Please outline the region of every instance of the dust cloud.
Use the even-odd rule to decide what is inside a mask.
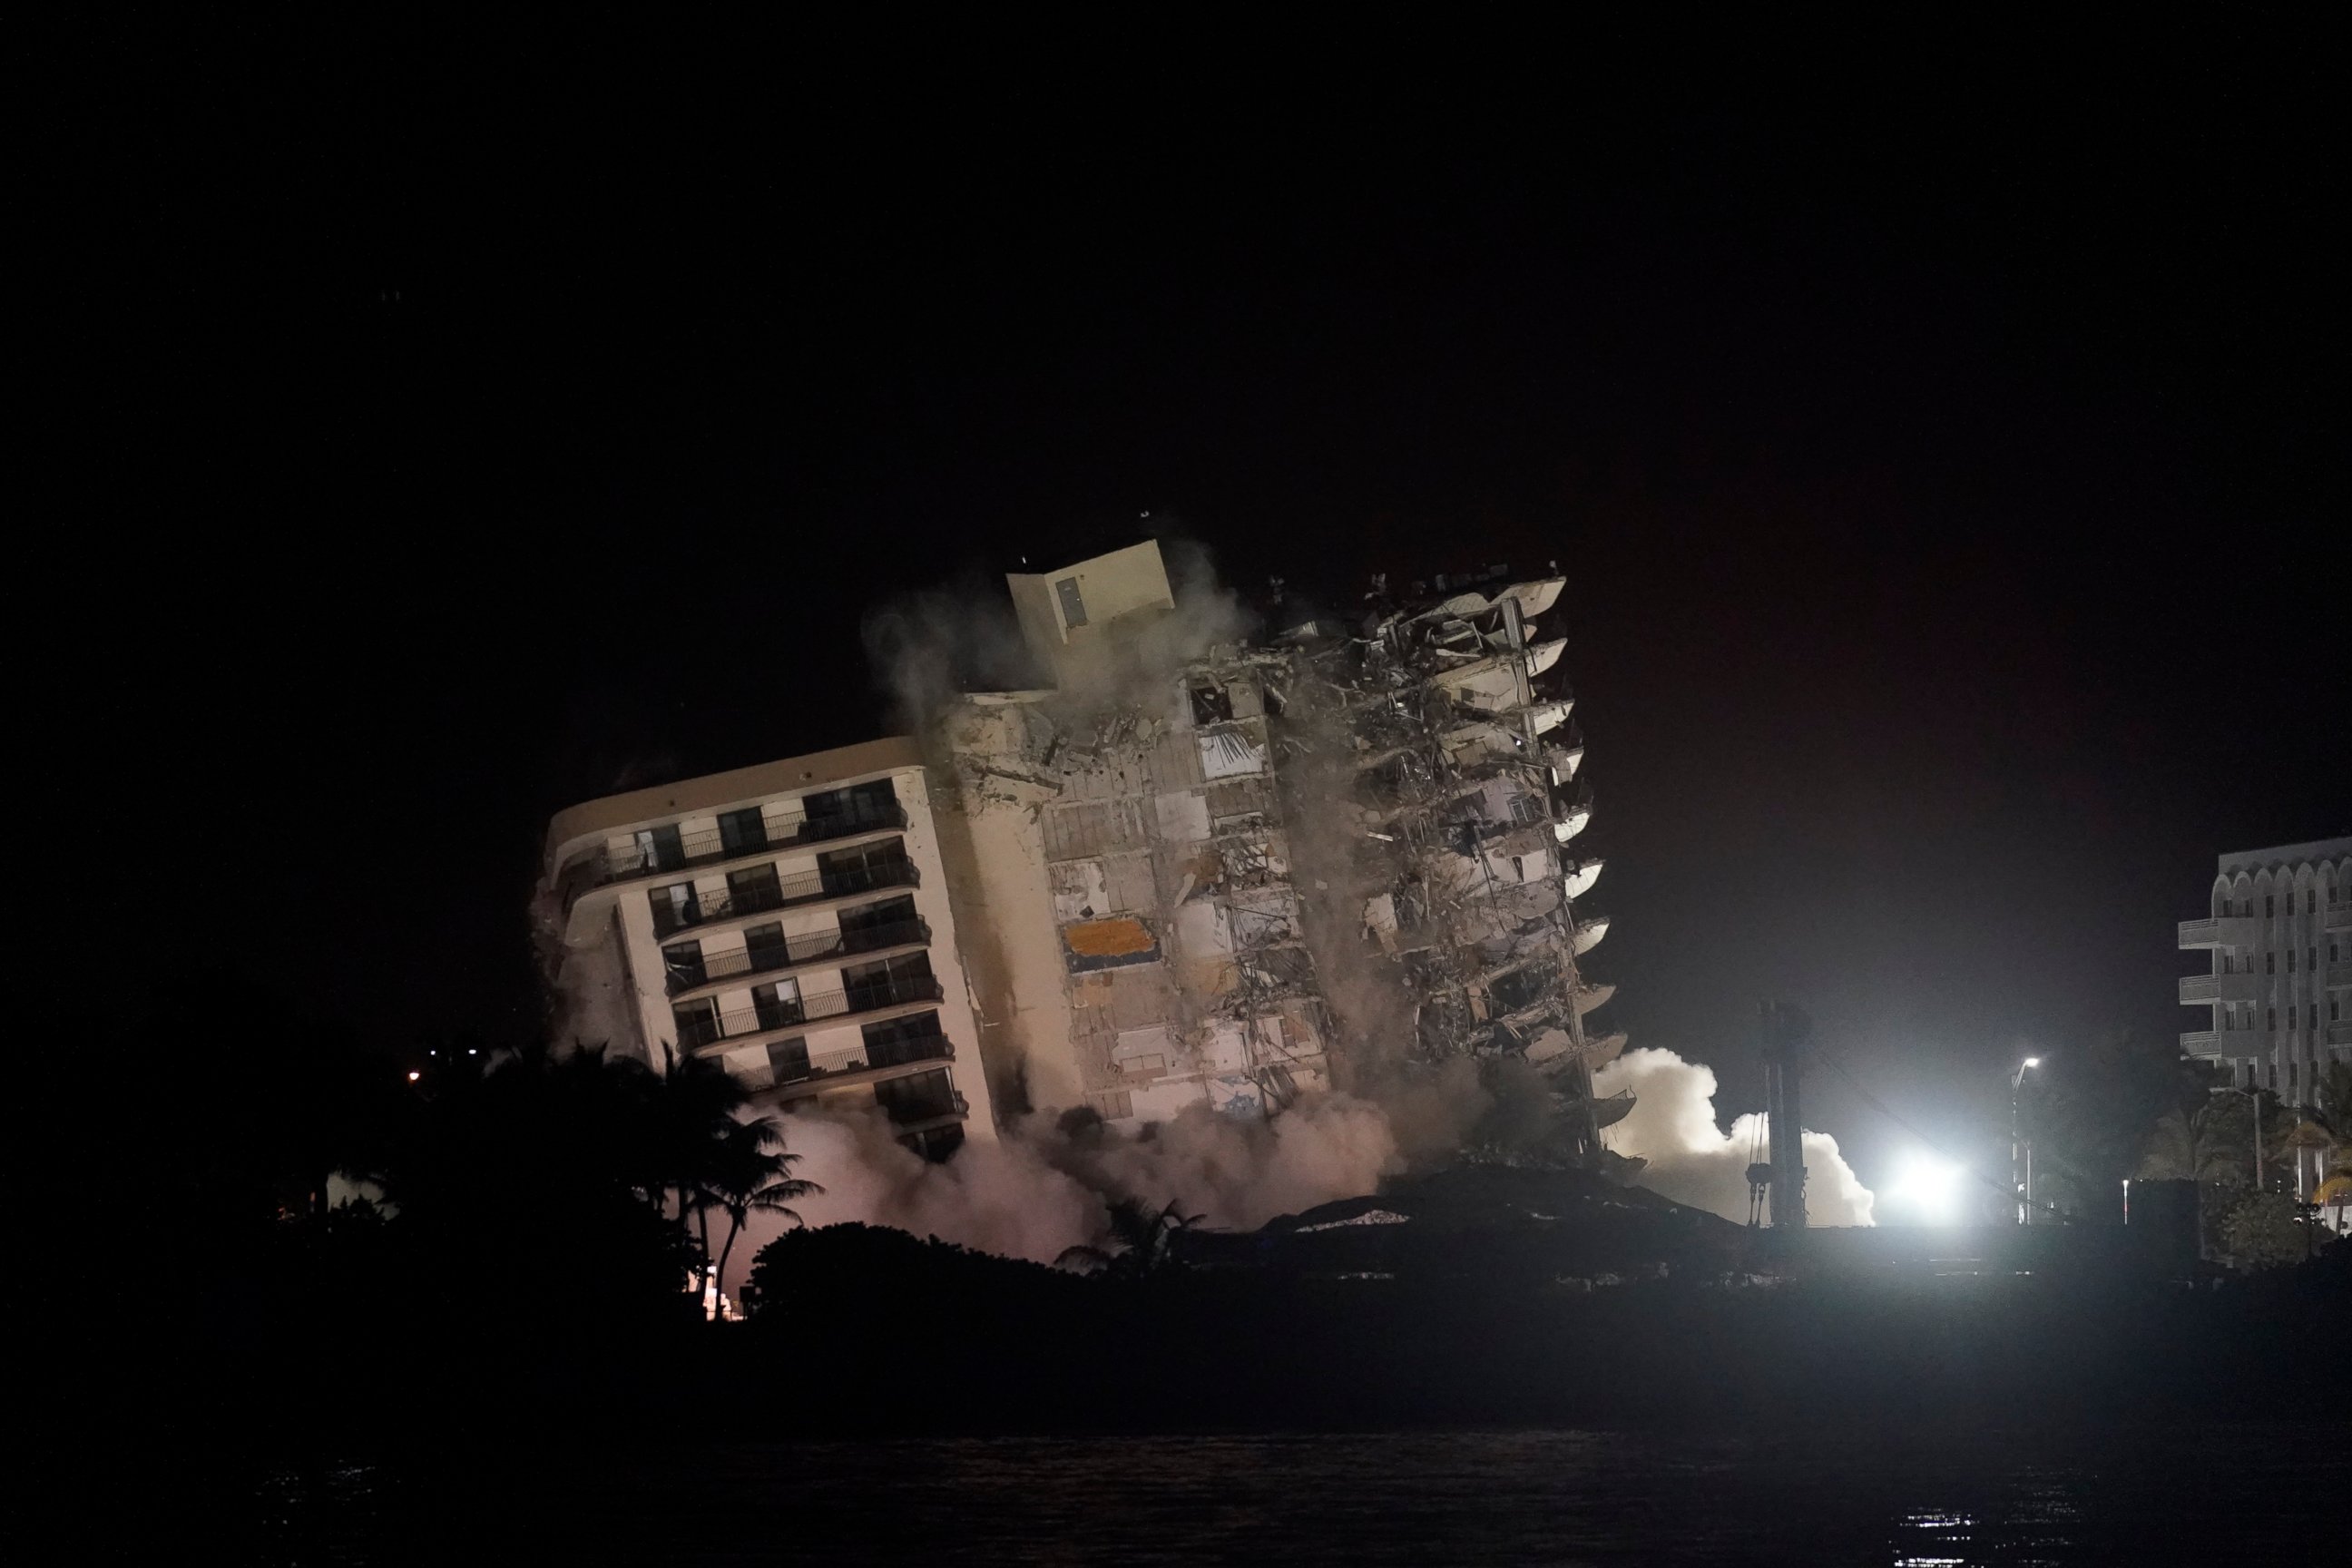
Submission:
[[[1636,1098],[1633,1110],[1607,1133],[1610,1145],[1618,1152],[1648,1160],[1638,1184],[1666,1197],[1745,1223],[1748,1211],[1747,1167],[1755,1154],[1763,1119],[1759,1112],[1742,1115],[1727,1133],[1718,1128],[1713,1100],[1718,1086],[1714,1071],[1664,1048],[1634,1048],[1594,1073],[1595,1094],[1602,1097],[1631,1088]],[[1841,1155],[1833,1136],[1808,1131],[1802,1134],[1809,1222],[1822,1226],[1873,1225],[1874,1198]]]

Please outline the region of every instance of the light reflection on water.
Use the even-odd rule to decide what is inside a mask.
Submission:
[[[783,1564],[819,1561],[1181,1564],[1220,1563],[1861,1564],[1924,1568],[2170,1562],[2214,1552],[2226,1560],[2301,1561],[2326,1497],[2352,1489],[2352,1468],[2307,1431],[2249,1438],[2204,1431],[2029,1441],[1805,1434],[1773,1442],[1718,1436],[1628,1436],[1585,1432],[947,1439],[717,1445],[697,1449],[653,1435],[637,1449],[578,1454],[429,1482],[390,1467],[317,1465],[275,1470],[258,1490],[268,1562],[365,1564],[500,1558],[504,1562]]]

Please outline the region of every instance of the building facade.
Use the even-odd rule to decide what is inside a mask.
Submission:
[[[880,1109],[910,1145],[935,1158],[1029,1111],[1086,1111],[1130,1128],[1195,1109],[1263,1119],[1320,1088],[1371,1092],[1472,1068],[1495,1099],[1513,1100],[1511,1152],[1596,1162],[1631,1097],[1596,1101],[1590,1075],[1626,1042],[1588,1023],[1612,991],[1580,973],[1609,922],[1581,905],[1601,868],[1573,847],[1592,816],[1570,696],[1553,673],[1564,644],[1531,631],[1561,596],[1559,576],[1514,583],[1499,569],[1391,596],[1382,584],[1349,623],[1300,620],[1254,644],[1233,601],[1212,588],[1181,604],[1158,545],[1148,542],[1048,573],[1007,577],[1013,612],[1042,685],[964,695],[926,718],[925,732],[587,802],[551,826],[540,904],[563,1038],[606,1042],[659,1066],[674,1051],[720,1058],[768,1104]]]
[[[1051,688],[971,696],[946,716],[934,744],[953,794],[941,811],[955,900],[982,943],[966,952],[1002,1100],[1045,1108],[1088,1108],[1114,1125],[1160,1120],[1192,1106],[1270,1116],[1311,1088],[1362,1089],[1469,1060],[1482,1071],[1525,1068],[1503,1091],[1543,1098],[1558,1114],[1547,1153],[1597,1158],[1601,1131],[1632,1103],[1594,1101],[1590,1073],[1625,1043],[1586,1024],[1611,991],[1582,979],[1578,961],[1606,934],[1607,921],[1576,907],[1601,868],[1570,847],[1591,817],[1569,695],[1546,682],[1564,646],[1529,632],[1562,592],[1559,577],[1514,584],[1498,572],[1374,600],[1360,618],[1285,626],[1262,645],[1214,638],[1218,617],[1177,601],[1157,546],[1148,543],[1008,583],[1024,639]]]
[[[562,1035],[662,1065],[672,1052],[719,1058],[769,1106],[879,1109],[909,1148],[942,1159],[968,1137],[995,1134],[921,753],[911,740],[889,739],[587,802],[558,815],[550,828],[539,909]]]
[[[2319,1071],[2329,1062],[2352,1062],[2352,838],[2339,838],[2222,855],[2210,892],[2208,916],[2179,925],[2179,947],[2210,953],[2210,971],[2179,981],[2179,1002],[2209,1011],[2205,1026],[2180,1036],[2183,1052],[2226,1066],[2237,1085],[2272,1089],[2287,1106],[2313,1105]]]

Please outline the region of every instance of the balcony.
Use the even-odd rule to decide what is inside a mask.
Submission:
[[[961,1091],[950,1089],[942,1094],[880,1101],[898,1135],[903,1137],[934,1130],[950,1123],[964,1120],[969,1115],[969,1101]]]
[[[2324,906],[2324,929],[2332,931],[2352,930],[2352,902],[2339,902]]]
[[[773,1001],[677,1022],[680,1047],[698,1050],[740,1045],[762,1035],[835,1018],[876,1012],[900,1005],[940,1003],[944,990],[936,976],[908,976],[857,985],[847,990],[806,994],[789,1001]]]
[[[564,902],[567,908],[589,889],[738,859],[771,851],[835,841],[869,833],[905,830],[908,823],[903,807],[894,803],[886,806],[867,805],[847,812],[793,817],[761,825],[747,832],[713,827],[678,835],[674,845],[640,843],[622,851],[607,851],[577,863],[564,875]]]
[[[2352,986],[2352,960],[2327,963],[2325,973],[2325,984],[2329,989]]]
[[[856,867],[813,870],[709,897],[697,895],[682,910],[655,903],[656,935],[664,941],[678,932],[737,918],[836,899],[919,885],[919,872],[911,859],[897,859]]]
[[[2181,977],[2179,981],[2179,1002],[2185,1006],[2230,1002],[2243,1002],[2256,1000],[2258,977],[2250,972]]]
[[[954,1044],[941,1033],[895,1041],[811,1054],[804,1059],[771,1064],[767,1089],[803,1089],[810,1093],[854,1085],[864,1075],[878,1075],[894,1069],[932,1062],[951,1062],[955,1057]]]
[[[2179,1037],[2179,1049],[2185,1055],[2205,1057],[2220,1055],[2221,1037],[2217,1031],[2183,1032]]]
[[[931,935],[927,923],[919,918],[870,928],[804,933],[762,948],[706,955],[690,966],[673,962],[667,972],[667,994],[677,996],[708,984],[747,975],[784,972],[809,963],[898,947],[928,945]]]
[[[2330,1047],[2352,1045],[2352,1020],[2339,1020],[2325,1024],[2324,1042]]]
[[[2252,917],[2225,916],[2179,922],[2178,929],[2178,948],[2184,950],[2221,946],[2242,947],[2254,945],[2258,933],[2258,922]]]

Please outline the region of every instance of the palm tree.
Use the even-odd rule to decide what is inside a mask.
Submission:
[[[1110,1235],[1102,1247],[1084,1244],[1065,1249],[1055,1259],[1055,1267],[1075,1267],[1087,1273],[1101,1272],[1126,1278],[1139,1278],[1153,1274],[1173,1260],[1173,1237],[1201,1223],[1202,1215],[1182,1215],[1174,1199],[1155,1213],[1134,1200],[1121,1200],[1109,1205]]]
[[[709,1205],[724,1213],[730,1222],[717,1261],[715,1277],[721,1288],[732,1249],[750,1215],[754,1212],[782,1215],[795,1228],[804,1223],[791,1204],[824,1192],[823,1187],[811,1180],[793,1178],[788,1173],[802,1157],[784,1151],[782,1121],[772,1116],[739,1123],[728,1135],[715,1171],[707,1178],[704,1192]]]

